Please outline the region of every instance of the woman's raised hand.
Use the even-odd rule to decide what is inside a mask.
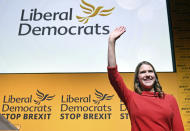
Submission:
[[[110,42],[114,42],[126,31],[126,27],[125,26],[122,26],[118,27],[110,33],[109,38],[109,40]]]

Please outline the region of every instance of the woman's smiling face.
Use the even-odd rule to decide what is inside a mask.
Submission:
[[[139,70],[138,75],[138,79],[142,88],[144,89],[142,90],[149,91],[154,91],[154,87],[153,89],[155,81],[156,77],[155,79],[155,74],[153,69],[150,65],[146,64],[142,64]]]

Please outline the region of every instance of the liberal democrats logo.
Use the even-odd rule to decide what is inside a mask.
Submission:
[[[101,6],[96,7],[91,4],[88,3],[83,0],[81,0],[82,4],[80,4],[80,6],[83,10],[84,13],[88,15],[86,17],[76,16],[76,18],[77,18],[79,22],[83,22],[85,25],[91,17],[94,17],[98,15],[103,16],[107,16],[111,14],[115,7],[114,7],[110,9],[102,9],[105,7]]]
[[[39,105],[42,101],[48,100],[48,101],[53,99],[55,96],[56,95],[53,95],[45,94],[41,92],[40,92],[38,89],[36,94],[38,98],[38,100],[34,100],[35,104]]]
[[[114,95],[103,94],[103,93],[95,89],[95,94],[97,98],[96,100],[93,100],[94,103],[98,105],[101,101],[107,100],[111,100],[112,99]]]

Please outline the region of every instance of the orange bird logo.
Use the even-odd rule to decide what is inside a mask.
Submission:
[[[40,92],[38,89],[36,94],[39,100],[34,100],[35,104],[39,104],[38,105],[43,101],[48,100],[48,101],[53,99],[55,96],[56,95],[50,96],[49,94],[45,94],[41,92]]]
[[[102,9],[104,8],[103,6],[99,6],[95,8],[95,6],[92,6],[94,5],[88,3],[83,0],[81,0],[82,4],[80,4],[80,6],[83,10],[84,13],[88,15],[86,17],[76,16],[76,18],[77,18],[79,22],[83,22],[85,25],[91,17],[94,17],[98,15],[103,16],[107,16],[111,14],[115,7],[114,7],[110,9]]]
[[[101,101],[106,100],[111,100],[112,99],[114,95],[112,95],[104,94],[99,91],[95,89],[96,93],[95,91],[95,94],[97,98],[97,100],[93,100],[94,103],[98,105]]]

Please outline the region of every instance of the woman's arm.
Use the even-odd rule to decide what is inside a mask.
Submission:
[[[118,38],[126,31],[126,28],[123,26],[121,26],[117,28],[112,32],[110,34],[108,42],[108,74],[110,82],[113,87],[122,101],[124,102],[127,108],[131,98],[132,91],[128,90],[122,78],[117,70],[116,58],[115,53],[115,43]]]
[[[173,113],[172,126],[172,131],[184,131],[184,128],[182,120],[179,109],[176,99],[172,96],[173,97],[172,100]]]
[[[116,66],[116,62],[115,47],[115,43],[118,38],[126,31],[126,28],[123,26],[121,26],[117,28],[112,32],[111,31],[108,41],[108,66],[110,67],[114,67]]]

